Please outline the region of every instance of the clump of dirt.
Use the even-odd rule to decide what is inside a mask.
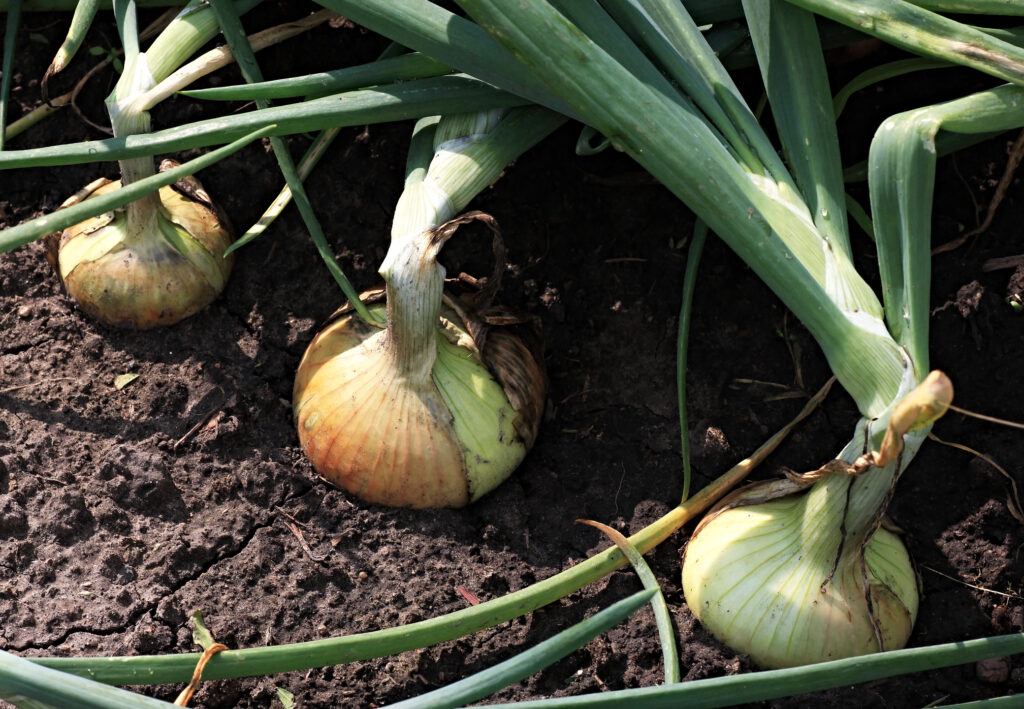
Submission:
[[[318,479],[299,451],[290,408],[292,377],[304,347],[341,298],[292,210],[241,256],[224,296],[204,312],[175,327],[147,333],[117,331],[92,323],[63,295],[37,244],[0,258],[0,647],[30,657],[193,652],[188,615],[201,608],[216,638],[233,649],[350,634],[421,620],[466,607],[465,590],[486,601],[544,578],[607,546],[600,533],[572,522],[584,516],[633,532],[667,512],[682,490],[674,382],[676,322],[691,213],[620,154],[575,157],[576,128],[567,127],[525,157],[473,205],[499,219],[511,253],[503,298],[543,319],[552,394],[539,442],[519,471],[495,492],[464,511],[415,512],[368,507]],[[814,343],[746,266],[714,239],[701,266],[688,378],[697,487],[707,482],[792,417],[804,402],[777,395],[824,382],[828,369]],[[920,567],[924,594],[912,645],[1024,630],[1022,528],[1007,510],[1007,481],[964,453],[929,443],[901,482],[891,511]],[[640,587],[625,570],[524,618],[439,646],[382,659],[265,678],[207,683],[196,697],[202,707],[269,706],[279,686],[291,690],[304,706],[376,706],[411,696],[504,660]],[[409,125],[346,129],[309,181],[311,195],[344,269],[360,288],[374,286],[401,180]],[[962,406],[1023,420],[1018,370],[1024,350],[1021,322],[999,297],[985,295],[965,318],[951,308],[935,314],[932,363],[952,375]],[[645,610],[564,660],[494,697],[501,701],[649,685],[661,682],[661,660],[652,615]],[[964,666],[765,704],[769,706],[901,706],[992,696],[1024,689],[1018,665],[1004,673]],[[1001,137],[939,164],[934,231],[937,244],[976,224],[972,196],[983,204],[1008,139]],[[750,665],[705,633],[683,604],[678,561],[685,534],[678,534],[649,555],[676,619],[686,680],[751,670]],[[1024,205],[1012,189],[992,227],[971,249],[936,258],[932,300],[938,307],[974,279],[990,293],[1002,293],[1007,275],[980,271],[985,259],[1019,252],[1016,233]],[[282,184],[268,150],[257,145],[207,170],[201,179],[237,225],[251,225]],[[353,26],[323,27],[260,56],[267,75],[275,77],[372,60],[382,40]],[[115,171],[109,163],[0,173],[0,212],[6,226],[54,207],[89,180]],[[851,400],[836,392],[756,474],[815,468],[846,442],[857,415]],[[19,59],[14,99],[25,111],[39,100],[38,79],[64,32],[67,15],[31,15]],[[936,427],[939,435],[989,453],[1018,476],[1024,448],[1019,434],[950,415]],[[907,91],[855,98],[847,114],[863,139],[886,113],[935,100],[910,81]],[[17,148],[102,137],[66,110],[11,144]],[[154,112],[159,126],[225,113],[239,108],[175,98]],[[297,16],[295,3],[264,3],[248,22],[254,28]],[[445,256],[452,270],[485,271],[480,254],[456,249]],[[81,98],[84,109],[99,118],[106,74]],[[873,272],[873,245],[859,234],[854,240],[865,272]],[[86,46],[116,42],[111,23],[99,23]],[[86,56],[50,89],[76,80],[91,62]],[[299,135],[288,142],[297,156],[310,140]],[[171,700],[179,686],[145,690]],[[113,383],[123,373],[139,377],[120,390]],[[209,81],[239,81],[228,69]],[[843,146],[852,161],[862,142]]]

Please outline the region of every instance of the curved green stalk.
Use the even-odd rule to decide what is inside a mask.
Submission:
[[[509,659],[452,684],[410,699],[390,705],[394,709],[445,709],[461,707],[484,698],[547,667],[568,655],[627,618],[655,596],[659,591],[647,589],[632,595],[615,603],[552,637]]]
[[[887,119],[875,134],[869,154],[869,186],[887,321],[891,332],[910,354],[920,376],[928,371],[928,328],[930,316],[929,288],[931,255],[931,215],[937,154],[936,137],[940,130],[966,135],[986,134],[1024,126],[1024,88],[1005,85],[953,101],[909,111]]]
[[[834,116],[837,120],[844,110],[848,101],[854,94],[878,83],[907,74],[935,69],[955,67],[955,65],[943,60],[916,57],[908,59],[899,60],[872,67],[857,75],[842,87],[835,95],[833,101]]]
[[[260,99],[275,99],[325,95],[360,88],[416,79],[440,76],[451,73],[453,69],[417,51],[399,56],[381,59],[370,63],[329,71],[282,79],[246,84],[181,91],[181,95],[204,100],[245,101]]]
[[[959,151],[982,143],[999,135],[1005,131],[996,131],[987,133],[971,134],[964,134],[941,132],[936,136],[935,143],[937,155],[943,157]],[[851,183],[862,182],[868,179],[868,161],[865,160],[844,168],[843,177],[845,183]]]
[[[590,520],[576,520],[579,522],[595,528],[604,533],[627,558],[645,589],[653,594],[650,600],[657,627],[662,654],[664,669],[664,684],[681,682],[680,666],[673,619],[657,579],[641,553],[622,534],[612,527]]]
[[[973,68],[1011,83],[1024,84],[1024,49],[990,35],[983,31],[902,0],[859,0],[852,2],[841,0],[788,0],[800,7],[851,27],[913,53]]]
[[[10,5],[9,11],[6,18],[3,49],[2,70],[2,79],[0,79],[0,152],[4,149],[10,94],[10,89],[13,72],[13,62],[17,39],[17,35],[20,25],[22,4],[20,0],[13,0]]]
[[[276,160],[312,240],[329,271],[356,312],[364,322],[372,322],[372,317],[353,286],[338,264],[307,194],[290,153],[280,137],[271,136],[270,141]],[[243,76],[250,83],[262,80],[262,74],[237,12],[231,0],[210,0],[211,5]],[[265,109],[269,107],[268,99],[257,99],[258,109]]]
[[[273,128],[267,127],[252,132],[229,144],[176,167],[139,180],[103,195],[92,198],[71,206],[0,231],[0,253],[8,251],[69,227],[97,215],[123,207],[140,198],[153,193],[162,187],[170,185],[185,177],[205,168],[236,152],[253,141],[266,136]]]
[[[707,225],[698,219],[694,227],[694,232],[689,246],[684,276],[677,337],[677,356],[676,365],[677,397],[681,442],[681,456],[683,468],[683,485],[681,501],[685,502],[689,496],[692,479],[692,466],[688,422],[686,408],[686,378],[689,334],[692,317],[692,306],[701,256],[708,233]]]
[[[52,76],[62,71],[68,65],[80,48],[91,26],[99,6],[99,0],[81,0],[77,5],[65,39],[59,48],[44,75],[43,81],[44,83]]]
[[[339,127],[405,120],[446,111],[467,112],[524,105],[526,100],[466,76],[449,76],[420,80],[346,93],[291,105],[281,106],[200,121],[146,134],[30,149],[0,152],[0,170],[22,167],[56,166],[119,160],[227,143],[257,128],[274,125],[272,135],[286,135]]]
[[[767,700],[841,687],[917,672],[952,666],[1024,652],[1024,633],[1019,633],[918,648],[898,650],[786,669],[719,677],[683,683],[535,701],[503,704],[508,709],[583,707],[590,709],[615,708],[632,709],[639,706],[645,709],[711,709]]]
[[[106,685],[84,677],[78,677],[47,668],[4,651],[0,651],[0,698],[25,709],[54,709],[62,707],[74,707],[78,709],[168,709],[175,706],[167,702]]]

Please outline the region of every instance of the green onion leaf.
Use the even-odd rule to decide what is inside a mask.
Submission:
[[[599,709],[606,707],[656,709],[712,709],[846,686],[916,672],[957,665],[1024,652],[1024,633],[1013,634],[918,648],[891,651],[798,667],[706,679],[676,684],[500,705],[508,709],[580,707]]]
[[[274,128],[270,126],[252,132],[227,145],[174,168],[137,181],[104,195],[85,200],[77,204],[31,220],[0,232],[0,253],[8,251],[108,211],[114,210],[209,166],[236,152],[253,141],[269,134]]]
[[[436,709],[460,707],[488,696],[543,669],[581,647],[605,631],[621,622],[646,603],[656,594],[655,590],[645,590],[621,600],[569,628],[523,652],[499,664],[452,684],[391,706],[395,709]]]
[[[708,233],[707,225],[698,219],[694,227],[692,239],[689,246],[684,276],[677,337],[677,358],[676,362],[677,400],[680,430],[681,454],[683,470],[683,487],[680,502],[685,502],[689,496],[692,479],[692,465],[686,403],[686,378],[689,335],[692,318],[692,307],[700,261]]]
[[[78,709],[167,709],[175,706],[167,702],[113,687],[82,677],[68,674],[44,667],[4,651],[0,651],[0,698],[24,709],[33,709],[74,707]]]
[[[1012,83],[1024,84],[1024,50],[975,28],[919,7],[904,0],[858,0],[851,2],[844,0],[788,0],[800,7],[851,27],[913,53],[970,67]]]
[[[276,99],[328,94],[408,80],[441,76],[452,72],[451,68],[421,53],[413,53],[382,59],[369,63],[336,70],[249,84],[180,91],[181,94],[194,98],[212,100],[235,100]]]
[[[67,165],[119,160],[227,143],[259,128],[274,125],[271,135],[285,135],[339,127],[405,120],[446,111],[467,112],[523,105],[528,101],[466,76],[448,76],[419,80],[340,94],[297,104],[281,106],[200,121],[146,134],[30,149],[0,152],[0,169],[23,167]]]
[[[0,151],[4,149],[10,94],[10,90],[13,72],[13,62],[21,16],[21,0],[12,0],[5,24],[2,66],[2,79],[0,79]]]
[[[372,322],[372,317],[353,286],[338,264],[317,217],[287,147],[280,137],[272,136],[270,140],[277,162],[295,201],[297,207],[316,248],[331,274],[358,315],[366,322]],[[226,39],[245,79],[250,83],[262,81],[262,74],[255,56],[234,6],[231,0],[209,0]],[[257,99],[258,109],[266,109],[269,105],[268,99]]]

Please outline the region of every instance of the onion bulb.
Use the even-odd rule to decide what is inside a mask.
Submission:
[[[172,187],[167,187],[120,210],[105,213],[68,228],[50,240],[51,259],[68,293],[89,315],[109,325],[128,328],[145,329],[174,324],[204,308],[222,292],[231,269],[233,258],[224,254],[232,240],[224,219],[218,215],[205,191],[195,178],[186,178]],[[63,203],[65,207],[120,188],[121,182],[100,178]],[[162,170],[174,164],[165,160]]]
[[[883,431],[881,422],[863,426],[864,435],[847,446],[838,459],[811,473],[753,484],[724,499],[697,527],[686,548],[682,572],[683,589],[691,612],[720,640],[764,668],[791,667],[903,647],[911,633],[918,609],[918,578],[899,534],[885,525],[884,513],[900,471],[920,446],[932,422],[948,410],[953,388],[944,374],[934,372],[890,411]],[[880,451],[863,453],[880,440]]]
[[[501,247],[495,274],[482,291],[461,298],[444,291],[444,269],[435,258],[460,223],[478,218],[494,228],[491,218],[475,212],[436,228],[394,239],[382,270],[387,288],[362,294],[371,316],[367,323],[346,307],[311,342],[298,369],[293,398],[300,443],[317,471],[324,477],[365,501],[396,507],[461,507],[488,493],[509,476],[535,441],[546,394],[539,335],[533,322],[489,305],[504,266]]]

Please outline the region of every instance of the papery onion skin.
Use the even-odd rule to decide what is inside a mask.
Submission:
[[[691,538],[685,553],[682,580],[687,603],[700,622],[720,640],[764,668],[791,667],[903,647],[909,637],[918,608],[917,579],[907,551],[898,536],[880,527],[870,536],[864,549],[843,549],[842,512],[845,496],[839,488],[848,481],[837,481],[831,490],[823,485],[812,490],[756,504],[725,509],[705,520]]]
[[[109,212],[63,230],[54,244],[56,267],[68,294],[92,317],[111,326],[142,330],[175,324],[206,307],[222,292],[232,267],[233,257],[224,254],[233,240],[225,222],[209,204],[201,187],[193,178],[187,182],[189,195],[172,187],[163,187],[158,194],[159,201],[143,234],[132,234],[125,212]],[[120,182],[103,180],[92,184],[66,202],[64,206],[120,188]]]
[[[398,507],[426,508],[461,507],[481,497],[506,479],[522,460],[536,436],[540,418],[533,413],[546,397],[542,366],[525,347],[519,359],[501,344],[504,332],[493,340],[503,353],[502,366],[518,372],[503,378],[532,381],[529,406],[517,411],[499,380],[484,362],[457,313],[445,307],[437,329],[437,356],[429,381],[420,385],[398,374],[387,351],[386,331],[364,323],[347,311],[320,332],[307,349],[297,373],[293,398],[300,443],[318,473],[366,502]],[[369,310],[384,326],[385,308],[379,303]],[[365,300],[381,300],[381,291],[366,294]]]

